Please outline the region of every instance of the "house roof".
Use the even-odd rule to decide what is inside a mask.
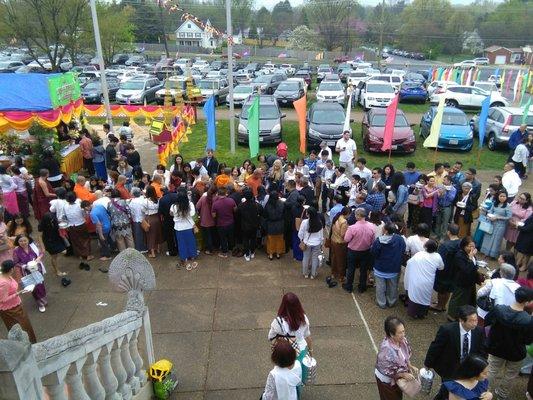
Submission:
[[[512,52],[516,52],[520,53],[523,52],[522,48],[510,48],[507,50],[510,50]]]
[[[498,46],[494,45],[492,46],[490,46],[484,49],[484,51],[488,52],[492,52],[497,50],[501,48],[502,48],[502,46]]]
[[[509,48],[501,46],[494,45],[484,49],[485,52],[492,52],[496,51],[500,49],[504,49],[510,52],[515,53],[519,53],[523,52],[523,48]]]
[[[183,21],[181,25],[176,29],[176,32],[180,31],[185,25],[191,23],[199,29],[199,30],[204,31],[204,29],[195,22],[192,20],[188,20],[188,19],[184,21]]]

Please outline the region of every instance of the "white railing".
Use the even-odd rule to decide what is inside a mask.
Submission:
[[[130,248],[119,254],[111,264],[109,276],[114,288],[129,293],[125,311],[112,317],[32,345],[29,342],[27,334],[17,324],[9,331],[8,340],[0,340],[0,399],[5,400],[19,399],[28,400],[46,399],[57,400],[134,400],[147,398],[145,362],[139,350],[139,336],[143,335],[147,365],[154,363],[154,356],[149,315],[142,292],[155,288],[155,278],[151,266],[143,255]]]

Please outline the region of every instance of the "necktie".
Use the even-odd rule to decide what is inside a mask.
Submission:
[[[468,333],[466,333],[464,334],[462,350],[461,360],[463,360],[468,356],[469,352],[469,346]]]

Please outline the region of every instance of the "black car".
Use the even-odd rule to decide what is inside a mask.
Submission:
[[[299,99],[304,96],[305,90],[301,81],[291,81],[287,80],[279,84],[278,88],[274,91],[274,96],[280,106],[285,106],[292,105],[293,102]]]
[[[112,59],[112,64],[125,64],[125,62],[131,57],[127,54],[116,54]]]
[[[100,79],[96,80],[92,80],[85,83],[81,89],[81,94],[85,104],[89,104],[90,103],[103,104],[104,98]],[[118,79],[107,77],[106,80],[108,87],[108,94],[110,100],[116,100],[116,94],[119,88],[120,83]]]
[[[325,141],[330,148],[335,146],[337,141],[342,137],[346,115],[343,106],[338,103],[317,102],[311,106],[307,114],[307,128],[306,135],[307,147],[310,149],[318,149],[320,142]]]

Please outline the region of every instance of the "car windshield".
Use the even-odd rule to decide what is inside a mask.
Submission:
[[[252,93],[252,87],[246,86],[236,86],[234,90],[234,93]]]
[[[279,85],[278,90],[283,91],[298,91],[299,89],[299,84],[296,82],[284,82]]]
[[[394,93],[394,89],[391,85],[381,84],[368,84],[366,90],[369,93]]]
[[[326,83],[320,84],[319,91],[342,91],[344,90],[342,84],[335,82],[328,83],[330,82]]]
[[[416,89],[420,88],[421,89],[423,88],[420,83],[414,82],[405,82],[402,84],[402,88],[407,89]]]
[[[319,68],[317,72],[331,72],[330,68]]]
[[[199,82],[199,88],[202,89],[218,89],[219,87],[219,82],[215,81],[204,80]]]
[[[340,125],[344,124],[345,116],[343,110],[333,110],[327,109],[329,110],[315,110],[312,115],[312,122],[316,124],[335,124]]]
[[[371,126],[379,127],[383,127],[385,126],[386,118],[386,114],[375,114],[372,118],[371,122]],[[409,125],[404,115],[401,115],[397,114],[396,116],[395,123],[395,127],[408,127]]]
[[[254,80],[255,83],[269,83],[271,79],[271,76],[267,75],[263,75],[256,78]]]
[[[273,105],[265,104],[260,104],[259,111],[260,109],[260,119],[263,120],[277,119],[280,115],[277,107]],[[250,103],[244,107],[242,111],[241,116],[244,120],[248,118],[248,110],[250,106]]]
[[[298,72],[294,75],[297,77],[308,77],[309,74],[305,72]]]
[[[495,84],[493,83],[476,83],[473,85],[477,88],[487,91],[491,92],[493,91],[497,91],[497,88]]]
[[[121,86],[121,89],[126,90],[143,90],[144,88],[144,81],[137,81],[132,80],[124,82]]]
[[[363,78],[367,76],[366,73],[360,72],[351,72],[349,76],[352,77],[359,78]]]
[[[414,73],[407,74],[405,78],[411,80],[425,80],[425,79],[422,75]]]
[[[85,89],[90,90],[96,90],[100,89],[101,85],[100,82],[94,81],[96,82],[88,82],[84,87]]]
[[[522,115],[512,115],[510,125],[513,126],[520,126],[522,123]],[[527,122],[526,120],[526,125],[530,127],[533,126],[533,115],[528,115]]]
[[[444,112],[442,122],[442,124],[447,125],[451,125],[464,126],[468,125],[467,117],[463,114],[451,113]]]

